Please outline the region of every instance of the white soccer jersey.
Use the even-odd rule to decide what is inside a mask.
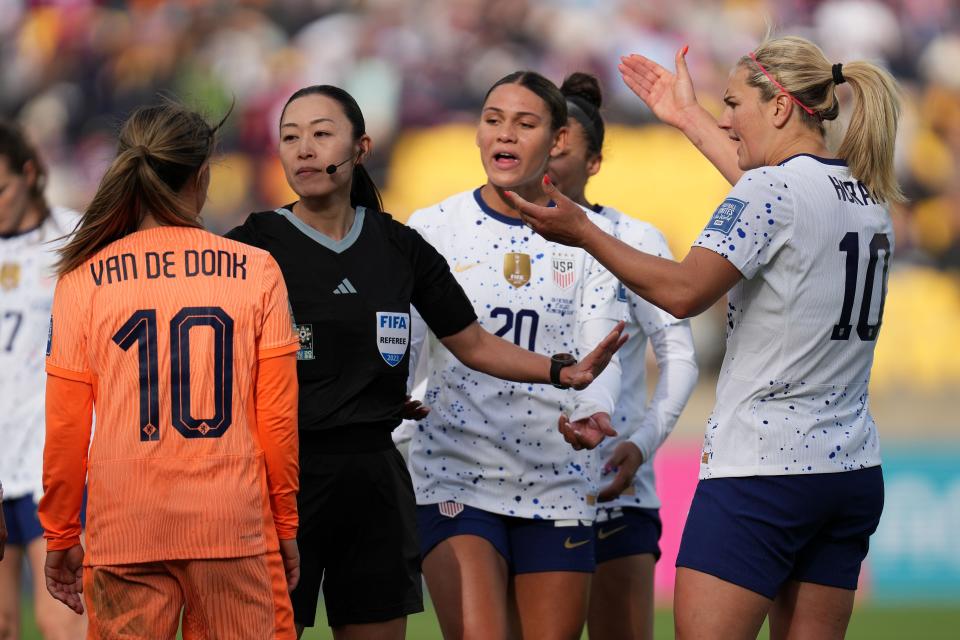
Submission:
[[[681,321],[650,303],[620,284],[617,297],[625,303],[627,326],[625,331],[631,337],[619,352],[622,374],[621,392],[613,418],[613,425],[619,437],[606,439],[598,449],[601,461],[606,462],[619,442],[627,437],[638,446],[644,457],[644,462],[639,468],[632,485],[618,498],[601,506],[608,507],[629,507],[658,508],[660,504],[655,487],[653,460],[656,451],[672,430],[696,383],[698,373],[689,321]],[[672,255],[662,234],[652,225],[630,217],[610,207],[605,207],[597,212],[612,223],[615,236],[630,246],[646,253],[672,259]],[[648,406],[645,357],[648,336],[652,341],[661,377]],[[615,477],[613,473],[601,480],[601,486]]]
[[[46,377],[44,363],[54,288],[56,280],[52,267],[57,259],[56,250],[61,244],[55,241],[71,232],[78,219],[76,213],[66,209],[54,208],[44,222],[33,230],[6,237],[0,237],[0,391],[0,480],[3,484],[5,499],[11,499],[33,494],[39,499],[42,486],[42,460],[45,426],[44,394]]]
[[[410,466],[419,505],[453,500],[493,513],[527,518],[593,520],[596,510],[596,451],[574,451],[559,434],[556,422],[562,410],[573,408],[573,420],[600,411],[612,413],[619,389],[620,370],[616,360],[586,391],[560,390],[550,386],[506,382],[474,371],[463,365],[432,336],[429,344],[428,384],[425,400],[433,411],[416,426],[410,446]],[[497,335],[540,354],[568,352],[580,357],[604,336],[623,315],[614,277],[585,252],[549,242],[515,219],[498,214],[483,203],[478,190],[455,195],[437,205],[414,213],[409,222],[445,257],[474,306],[482,326]],[[605,220],[596,218],[606,231],[612,229]]]
[[[887,205],[875,202],[863,184],[853,178],[844,161],[821,159],[806,154],[792,157],[776,167],[759,168],[745,173],[713,216],[695,245],[713,250],[728,259],[745,277],[729,292],[727,348],[717,388],[717,401],[706,430],[699,477],[800,474],[848,471],[880,464],[879,440],[868,402],[868,382],[886,294],[887,273],[895,239]]]

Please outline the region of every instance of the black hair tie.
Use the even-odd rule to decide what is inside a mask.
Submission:
[[[846,80],[842,73],[842,63],[837,63],[832,66],[832,74],[833,82],[837,85],[844,84]]]

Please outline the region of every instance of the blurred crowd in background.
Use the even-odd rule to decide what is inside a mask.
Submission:
[[[495,80],[516,69],[534,68],[559,83],[572,70],[593,71],[608,92],[604,112],[609,122],[648,132],[656,126],[650,113],[623,85],[615,68],[620,55],[638,51],[672,69],[674,52],[688,43],[688,60],[701,100],[717,113],[729,68],[768,33],[804,35],[818,43],[833,62],[867,58],[888,67],[902,84],[905,102],[896,164],[910,203],[896,208],[897,266],[914,265],[925,275],[900,297],[911,305],[937,295],[953,342],[936,344],[931,356],[960,346],[960,95],[960,2],[943,0],[129,0],[0,0],[0,116],[19,119],[37,144],[51,171],[50,201],[82,210],[114,152],[116,127],[131,108],[168,93],[200,109],[216,122],[234,105],[225,127],[205,218],[209,228],[223,232],[251,211],[272,208],[293,200],[275,156],[279,112],[286,98],[299,87],[326,82],[350,90],[363,108],[376,149],[370,168],[385,192],[388,210],[404,220],[414,207],[430,203],[399,196],[398,181],[432,181],[448,162],[443,133],[456,124],[466,133],[455,140],[468,140],[484,94]],[[905,377],[893,372],[890,381],[920,377],[960,382],[960,366],[938,361],[925,374],[914,366]],[[667,229],[669,239],[681,255],[696,235],[677,237]],[[698,229],[711,211],[691,210],[691,229]],[[903,335],[938,329],[907,322]],[[608,203],[630,212],[631,204],[609,197]],[[409,150],[424,140],[434,141],[423,153]],[[440,186],[445,195],[461,188]]]

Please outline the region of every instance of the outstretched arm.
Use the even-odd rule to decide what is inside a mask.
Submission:
[[[524,349],[491,334],[481,327],[476,321],[459,332],[441,339],[442,343],[465,365],[473,369],[501,379],[520,382],[550,383],[550,358]],[[576,389],[584,389],[604,370],[614,354],[626,340],[628,336],[621,335],[625,325],[621,321],[589,354],[576,364],[560,370],[560,382]]]
[[[592,255],[631,290],[658,307],[678,318],[684,318],[699,314],[708,308],[740,280],[741,274],[729,261],[713,251],[699,247],[693,247],[681,263],[644,253],[606,233],[594,224],[582,209],[559,191],[546,177],[543,190],[557,203],[554,207],[542,207],[528,202],[513,192],[506,192],[521,213],[522,219],[538,233],[549,240],[583,248]]]
[[[721,173],[731,184],[735,184],[743,173],[738,164],[736,145],[718,125],[717,120],[697,102],[694,87],[684,58],[689,48],[685,46],[675,54],[676,74],[672,73],[657,63],[639,54],[623,55],[619,68],[624,82],[651,110],[659,120],[680,130]]]

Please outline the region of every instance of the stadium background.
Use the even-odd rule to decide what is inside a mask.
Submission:
[[[0,0],[0,114],[21,121],[50,166],[49,201],[83,209],[113,153],[115,128],[133,106],[172,94],[217,119],[236,101],[225,130],[203,219],[212,230],[224,232],[248,213],[293,201],[274,153],[279,109],[292,91],[307,84],[334,83],[352,92],[364,111],[376,150],[369,166],[384,193],[387,210],[404,221],[413,210],[484,181],[473,140],[478,107],[487,88],[500,76],[519,68],[534,68],[557,82],[574,70],[593,71],[605,85],[608,126],[604,170],[589,184],[588,197],[646,219],[664,230],[675,253],[681,258],[728,187],[716,171],[677,133],[658,124],[617,78],[618,55],[638,51],[672,68],[673,51],[685,44],[700,99],[716,112],[729,68],[773,26],[777,33],[804,35],[819,43],[833,61],[869,58],[887,65],[904,87],[904,110],[895,163],[910,202],[894,209],[897,243],[870,398],[882,434],[887,488],[884,518],[872,546],[849,638],[954,638],[960,625],[960,440],[957,396],[960,389],[960,7],[955,0],[359,0],[137,0]],[[702,383],[657,461],[665,521],[664,556],[658,568],[658,636],[668,637],[672,557],[695,480],[697,451],[723,348],[723,310],[720,306],[694,321]],[[439,637],[430,613],[410,618],[409,638]],[[322,626],[309,638],[330,637]],[[27,638],[38,637],[28,621]]]

